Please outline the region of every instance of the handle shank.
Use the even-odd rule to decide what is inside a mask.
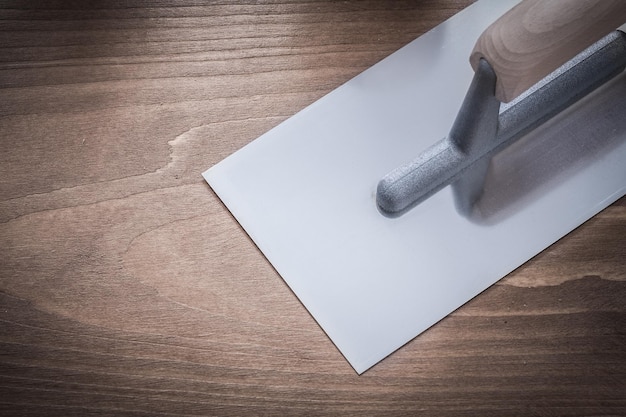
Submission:
[[[626,0],[524,0],[487,28],[479,38],[470,57],[470,62],[475,70],[481,58],[487,59],[497,76],[496,97],[502,102],[509,102],[580,52],[610,32],[626,22]]]

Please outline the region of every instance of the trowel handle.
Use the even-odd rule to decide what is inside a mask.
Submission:
[[[496,96],[501,102],[509,102],[523,92],[580,52],[610,32],[626,22],[626,0],[524,0],[510,10],[485,30],[479,38],[470,57],[470,62],[475,70],[480,59],[485,57],[497,75]]]

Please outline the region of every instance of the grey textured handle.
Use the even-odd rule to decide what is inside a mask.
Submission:
[[[619,31],[614,31],[581,53],[517,99],[498,116],[499,102],[494,96],[495,76],[485,60],[481,60],[465,99],[449,135],[428,149],[413,161],[394,170],[380,180],[377,190],[377,204],[383,214],[394,216],[401,214],[457,179],[463,172],[480,159],[488,157],[525,134],[624,70],[626,66],[626,35]]]

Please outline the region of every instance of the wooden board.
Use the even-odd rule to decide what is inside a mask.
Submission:
[[[466,1],[248,2],[28,2],[15,0],[0,4],[0,331],[0,414],[7,415],[417,415],[626,415],[626,199],[622,199],[359,378],[200,177],[202,171],[472,2]]]

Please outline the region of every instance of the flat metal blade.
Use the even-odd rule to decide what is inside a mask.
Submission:
[[[205,179],[356,371],[362,373],[626,193],[626,76],[622,75],[492,159],[481,205],[471,212],[457,208],[451,186],[444,189],[399,218],[389,218],[379,214],[374,196],[379,179],[393,168],[407,162],[447,134],[473,75],[467,59],[476,39],[489,24],[514,5],[517,1],[482,0],[430,31],[206,171]]]

